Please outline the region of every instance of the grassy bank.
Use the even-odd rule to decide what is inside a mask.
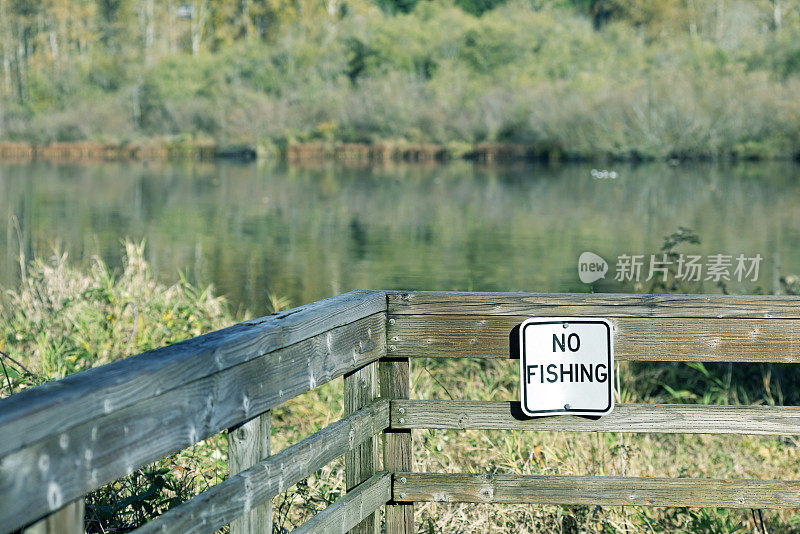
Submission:
[[[458,155],[481,143],[519,144],[536,157],[549,159],[776,158],[800,154],[800,10],[795,2],[571,1],[412,2],[353,0],[325,4],[300,1],[290,4],[239,3],[251,11],[238,11],[233,2],[187,2],[182,16],[164,6],[126,5],[104,11],[100,3],[76,1],[72,12],[33,6],[30,12],[8,7],[8,19],[31,32],[20,36],[0,24],[0,71],[0,140],[39,143],[89,141],[123,144],[156,138],[208,139],[219,146],[249,145],[269,154],[304,144],[434,145]],[[30,39],[23,58],[12,56],[14,37]],[[202,27],[183,17],[193,13],[203,17]],[[86,28],[77,37],[63,28]]]
[[[127,243],[122,269],[115,273],[98,261],[79,267],[58,254],[28,264],[21,288],[5,292],[0,303],[0,360],[4,363],[0,396],[97,365],[216,329],[247,317],[234,315],[210,290],[198,290],[184,280],[166,287],[153,279],[140,245]],[[800,478],[800,441],[795,438],[741,436],[590,434],[559,432],[463,432],[427,430],[414,432],[414,470],[455,472],[793,479]],[[493,506],[427,503],[417,506],[418,532],[696,532],[700,533],[767,532],[800,532],[800,517],[787,511],[700,510],[627,507],[570,507],[515,505]],[[134,527],[226,477],[226,437],[220,434],[92,493],[87,499],[87,528],[93,532]],[[620,399],[625,402],[686,402],[768,404],[797,403],[793,373],[778,366],[711,366],[675,364],[654,365],[619,362]],[[428,399],[507,400],[517,397],[518,364],[513,361],[431,360],[415,360],[412,367],[412,397]],[[342,380],[336,380],[273,410],[273,444],[275,452],[342,417]],[[338,461],[274,499],[276,532],[285,532],[343,494],[343,464]],[[794,293],[800,288],[795,277],[786,277],[783,290]],[[267,307],[278,310],[291,304],[274,296]]]

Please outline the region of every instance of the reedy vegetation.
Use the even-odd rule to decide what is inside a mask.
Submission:
[[[609,156],[620,158],[796,156],[800,150],[800,5],[796,0],[707,2],[687,0],[561,0],[455,1],[352,0],[319,2],[245,2],[198,0],[183,3],[142,0],[31,2],[1,1],[0,6],[0,69],[0,139],[41,142],[91,139],[121,141],[154,136],[212,139],[225,143],[253,142],[268,150],[296,141],[433,142],[450,145],[456,155],[467,144],[488,141],[527,143],[545,158]]]
[[[123,268],[119,274],[110,269],[97,257],[88,270],[71,265],[66,255],[56,252],[47,260],[35,259],[23,273],[21,286],[18,290],[6,292],[0,308],[0,350],[14,353],[27,370],[10,368],[10,382],[4,380],[0,394],[7,397],[10,388],[16,391],[29,385],[60,378],[67,375],[220,328],[234,321],[223,299],[214,296],[210,289],[199,291],[183,279],[168,287],[156,281],[144,257],[143,244],[127,242]]]

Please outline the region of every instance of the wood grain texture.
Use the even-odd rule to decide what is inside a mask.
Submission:
[[[574,293],[570,294],[455,292],[411,292],[389,291],[387,297],[389,315],[410,314],[503,315],[532,317],[537,316],[573,316],[620,317],[751,318],[800,319],[800,300],[791,296],[690,295],[678,294],[651,295],[647,294],[620,294]]]
[[[615,358],[619,360],[662,361],[699,361],[800,363],[800,320],[677,318],[641,318],[621,317],[610,319],[615,331]],[[511,332],[528,317],[497,315],[398,315],[390,318],[387,334],[389,355],[400,357],[441,357],[508,358],[519,351],[514,343],[518,335]]]
[[[231,327],[92,369],[19,393],[0,401],[0,456],[51,435],[63,432],[68,428],[131,405],[145,398],[152,397],[287,346],[300,342],[367,316],[385,312],[386,304],[385,293],[380,291],[354,291],[276,314],[244,322]]]
[[[357,370],[344,375],[344,414],[351,414],[374,401],[378,396],[378,362],[374,362]],[[377,439],[377,435],[366,440],[360,445],[347,452],[345,456],[345,479],[346,489],[348,493],[356,490],[378,471],[380,462]],[[379,521],[376,513],[363,517],[363,521],[354,526],[351,532],[355,534],[378,534],[380,529]]]
[[[235,475],[270,457],[271,416],[269,411],[245,423],[228,430],[228,470],[229,476]],[[230,523],[230,534],[259,534],[272,532],[272,500],[268,499]]]
[[[291,532],[298,534],[342,534],[351,530],[357,525],[361,525],[369,517],[376,517],[375,512],[388,501],[391,495],[391,476],[387,473],[378,473],[362,483],[357,489],[348,493],[301,525]]]
[[[84,518],[85,504],[84,499],[79,499],[63,507],[59,510],[49,515],[26,528],[22,532],[22,534],[84,534]]]
[[[593,505],[610,506],[621,505],[687,507],[760,508],[800,508],[800,482],[765,480],[728,480],[683,478],[564,476],[456,474],[404,473],[406,483],[393,485],[394,498],[402,491],[409,500],[447,502],[547,504],[564,505]]]
[[[410,398],[410,362],[408,358],[385,358],[380,361],[380,385],[382,397],[392,401]],[[410,429],[387,429],[384,433],[384,469],[391,473],[412,471],[412,438]],[[414,532],[414,505],[407,503],[400,504],[393,502],[386,506],[386,534],[410,534]]]
[[[198,441],[257,415],[295,396],[345,373],[374,361],[385,354],[385,316],[379,313],[200,379],[78,425],[0,458],[0,499],[8,505],[0,506],[0,532],[12,529],[37,519],[95,488],[129,473],[140,466],[192,445]]]
[[[391,405],[391,429],[410,429],[414,428],[553,431],[596,432],[638,432],[661,433],[769,435],[800,435],[800,407],[692,405],[688,404],[617,404],[612,413],[595,420],[583,417],[565,415],[561,416],[532,418],[522,414],[520,402],[490,401],[454,401],[392,400]]]
[[[220,483],[136,530],[137,533],[161,532],[181,533],[211,533],[268,499],[287,489],[386,428],[388,424],[388,400],[380,399],[355,413],[333,424],[244,471]]]

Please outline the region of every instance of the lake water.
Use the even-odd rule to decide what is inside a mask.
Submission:
[[[679,246],[678,252],[701,255],[701,263],[716,253],[733,257],[727,292],[774,292],[780,275],[800,274],[800,167],[792,163],[774,163],[613,166],[618,178],[598,178],[591,165],[482,167],[462,162],[430,166],[404,165],[358,168],[327,165],[306,168],[261,164],[149,163],[54,164],[37,162],[0,164],[0,266],[0,286],[13,287],[18,281],[20,240],[28,257],[58,248],[83,261],[96,253],[113,265],[120,264],[122,238],[147,239],[147,255],[159,279],[173,283],[181,270],[193,282],[213,285],[237,306],[258,314],[266,312],[268,293],[290,297],[293,306],[356,288],[559,292],[570,291],[645,291],[652,282],[646,282],[650,254],[658,254],[666,236],[683,226],[696,231],[702,243]],[[583,251],[594,251],[610,263],[606,277],[589,286],[579,281],[577,261]],[[644,255],[640,282],[614,279],[620,254]],[[737,281],[734,270],[737,255],[762,256],[757,279]],[[719,293],[722,287],[704,277],[687,290]]]

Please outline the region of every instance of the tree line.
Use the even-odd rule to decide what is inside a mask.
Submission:
[[[709,154],[722,150],[771,154],[795,151],[799,134],[792,128],[800,63],[800,0],[54,0],[0,0],[0,139],[50,141],[188,134],[235,140],[335,139],[344,141],[405,140],[443,143],[493,141],[533,142],[559,152],[575,144],[583,152],[666,154],[694,148]],[[752,105],[760,121],[742,121],[733,115]],[[571,114],[552,104],[573,101]],[[772,124],[774,114],[787,117],[785,123]],[[729,128],[742,130],[731,137]]]

